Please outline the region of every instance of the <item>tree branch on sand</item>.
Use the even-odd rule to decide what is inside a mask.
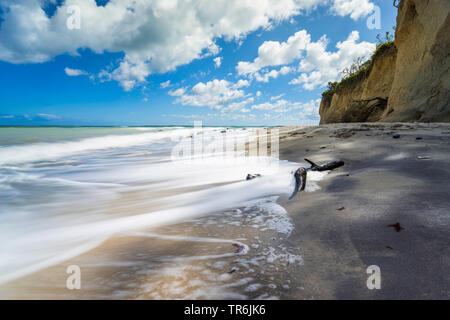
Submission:
[[[344,161],[340,160],[335,160],[319,165],[310,160],[306,158],[304,160],[311,165],[309,168],[301,167],[296,170],[294,174],[295,184],[294,190],[290,197],[289,196],[289,200],[293,198],[299,191],[303,191],[305,189],[307,176],[307,171],[320,171],[318,172],[324,171],[333,170],[340,167],[344,165]],[[245,180],[252,180],[262,176],[259,174],[248,174]]]
[[[312,164],[310,168],[301,167],[294,173],[295,183],[294,191],[289,198],[289,200],[293,198],[299,191],[303,191],[305,188],[307,176],[307,171],[320,171],[318,172],[324,171],[333,170],[340,167],[344,165],[344,161],[340,160],[335,160],[319,165],[306,158],[304,160],[310,164]]]

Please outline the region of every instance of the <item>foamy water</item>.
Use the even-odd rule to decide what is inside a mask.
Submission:
[[[262,232],[269,229],[287,238],[294,228],[284,209],[276,203],[277,196],[291,194],[293,187],[292,173],[300,164],[282,161],[269,157],[248,157],[243,150],[225,154],[212,151],[211,145],[221,140],[211,139],[209,151],[194,159],[174,158],[173,150],[176,145],[190,145],[197,135],[206,139],[223,134],[223,128],[135,128],[134,132],[94,137],[47,141],[36,143],[20,143],[3,145],[0,149],[0,285],[34,273],[93,249],[109,238],[130,235],[179,241],[240,243],[244,249],[237,254],[244,264],[249,251],[256,249],[237,239],[175,235],[160,235],[151,232],[152,228],[180,223],[210,216],[220,217],[220,223],[239,227],[244,220],[247,226],[256,228]],[[301,256],[278,249],[260,247],[263,259],[283,259],[293,263],[301,261]],[[226,134],[238,142],[254,139],[256,129],[238,129],[229,129]],[[205,259],[219,259],[230,257],[230,252],[210,255],[185,257],[171,257],[173,261],[191,261]],[[321,179],[326,173],[311,172],[308,176],[307,192],[317,188],[315,182]],[[249,181],[244,181],[247,173],[259,173],[262,177]],[[254,292],[258,288],[258,284],[253,284],[246,289]],[[229,210],[234,210],[230,221]]]

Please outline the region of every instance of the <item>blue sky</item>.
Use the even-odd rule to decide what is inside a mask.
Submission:
[[[204,125],[292,125],[315,124],[319,121],[318,106],[322,92],[327,82],[339,79],[341,70],[358,56],[370,56],[376,41],[376,35],[391,31],[395,24],[396,10],[388,0],[318,0],[238,1],[226,1],[224,7],[208,5],[203,1],[186,3],[174,0],[156,1],[137,1],[119,0],[16,1],[0,0],[0,125],[161,125],[192,124],[194,120],[203,120]],[[367,22],[377,11],[376,6],[380,7],[381,29],[368,29]],[[68,12],[69,5],[79,8],[80,18]],[[71,18],[73,29],[68,28],[67,20]]]

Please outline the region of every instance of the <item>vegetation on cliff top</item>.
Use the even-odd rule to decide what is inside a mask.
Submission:
[[[322,98],[326,101],[331,101],[333,95],[342,91],[345,87],[351,86],[360,81],[364,79],[369,75],[376,60],[391,52],[395,51],[396,47],[394,42],[393,37],[389,32],[386,32],[385,39],[380,38],[380,36],[377,37],[378,41],[377,47],[370,59],[364,62],[364,58],[359,58],[354,61],[350,67],[344,69],[342,73],[344,74],[343,79],[338,82],[329,82],[327,90],[322,93]]]

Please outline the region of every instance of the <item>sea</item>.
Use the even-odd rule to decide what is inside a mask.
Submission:
[[[294,188],[293,171],[303,164],[279,159],[273,152],[252,153],[248,147],[258,141],[271,141],[273,151],[277,137],[264,128],[227,127],[146,126],[142,127],[0,127],[0,298],[164,299],[246,299],[250,298],[276,299],[288,294],[291,282],[289,268],[301,268],[302,262],[300,246],[286,244],[295,227],[288,213],[277,201],[288,196]],[[82,272],[81,289],[70,290],[67,280],[74,265]],[[308,174],[307,191],[314,191],[325,173]],[[246,180],[247,174],[259,174],[255,179]]]

